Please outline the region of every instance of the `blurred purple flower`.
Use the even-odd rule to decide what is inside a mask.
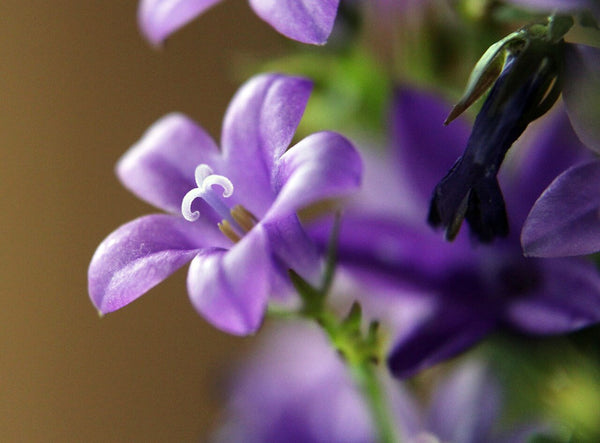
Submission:
[[[373,425],[366,405],[342,360],[330,345],[322,332],[310,324],[292,323],[277,327],[264,336],[260,347],[254,351],[249,362],[238,372],[229,403],[227,420],[214,441],[227,443],[292,442],[364,443],[376,441]],[[500,387],[481,363],[471,361],[458,367],[438,385],[427,408],[423,406],[407,392],[401,384],[388,378],[384,380],[385,390],[401,441],[410,442],[450,441],[454,443],[462,443],[523,441],[534,432],[543,430],[540,426],[520,427],[517,431],[502,435],[492,432],[501,408]]]
[[[361,172],[360,158],[350,143],[339,134],[328,132],[313,133],[286,151],[304,111],[311,89],[311,83],[305,79],[272,74],[257,76],[246,83],[233,98],[225,116],[221,138],[222,152],[203,129],[183,115],[171,114],[157,121],[117,164],[117,172],[122,183],[138,197],[169,213],[144,216],[120,227],[102,242],[93,257],[88,272],[89,291],[92,302],[102,314],[114,311],[133,301],[182,266],[191,261],[187,283],[189,295],[194,306],[209,321],[222,330],[235,334],[249,334],[259,327],[269,295],[284,290],[287,284],[286,271],[291,268],[313,282],[319,274],[319,257],[295,215],[296,210],[317,200],[343,195],[358,186]]]
[[[393,149],[385,160],[364,154],[365,166],[364,190],[344,214],[339,241],[339,265],[365,287],[364,305],[379,301],[384,315],[396,315],[396,337],[389,359],[390,368],[398,377],[406,377],[464,351],[497,328],[507,328],[529,334],[554,334],[576,330],[600,320],[600,277],[593,264],[581,259],[529,259],[522,256],[518,233],[533,202],[557,174],[587,152],[572,131],[564,112],[560,109],[533,125],[518,143],[522,149],[517,147],[500,176],[510,216],[511,235],[490,245],[473,245],[462,232],[452,244],[442,241],[424,222],[428,209],[429,192],[442,172],[448,169],[468,137],[468,127],[460,121],[446,128],[437,123],[443,121],[447,108],[433,97],[403,89],[397,95],[392,117]],[[325,243],[327,228],[319,225],[312,234]],[[405,315],[401,312],[413,307],[419,315]],[[386,293],[383,301],[374,295],[378,293]]]
[[[320,45],[326,43],[333,26],[337,12],[339,0],[249,0],[256,14],[268,23],[280,33],[290,38],[301,42]],[[138,12],[138,21],[141,29],[146,38],[154,45],[159,45],[171,34],[222,0],[140,0]]]

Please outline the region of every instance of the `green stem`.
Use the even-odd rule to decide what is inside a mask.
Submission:
[[[371,415],[377,436],[377,441],[381,443],[396,443],[401,442],[396,434],[394,423],[390,414],[389,405],[376,370],[376,361],[373,357],[371,352],[365,352],[364,346],[365,342],[360,340],[347,329],[343,325],[334,314],[326,310],[322,310],[318,315],[313,318],[327,334],[332,344],[342,356],[356,384],[362,393]]]
[[[371,322],[365,335],[362,330],[362,310],[358,302],[354,304],[345,318],[340,318],[333,312],[328,309],[325,302],[332,285],[334,277],[337,252],[337,241],[340,230],[340,217],[338,213],[335,220],[329,244],[325,270],[320,287],[315,287],[310,284],[294,271],[290,270],[290,277],[303,302],[303,307],[294,314],[316,322],[324,330],[333,346],[343,358],[355,382],[361,391],[370,411],[379,443],[392,443],[399,442],[390,412],[388,403],[376,371],[376,365],[380,358],[380,342],[378,334],[378,322]],[[272,308],[269,313],[281,318],[290,317],[290,315]]]
[[[350,365],[351,372],[355,381],[362,391],[369,407],[378,437],[379,443],[395,443],[399,442],[390,414],[388,403],[383,392],[381,384],[376,372],[374,364],[367,362],[363,362],[362,364]]]

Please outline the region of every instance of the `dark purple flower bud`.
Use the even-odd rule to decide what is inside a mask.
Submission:
[[[507,152],[531,122],[549,110],[561,92],[565,42],[561,39],[563,30],[557,40],[554,34],[551,20],[547,26],[534,25],[516,33],[497,50],[488,56],[492,58],[487,64],[489,72],[498,58],[500,49],[508,53],[502,70],[476,119],[464,153],[434,189],[428,217],[428,223],[435,227],[444,227],[447,240],[454,240],[464,219],[469,223],[472,233],[481,242],[490,242],[496,237],[505,237],[508,233],[508,219],[502,194],[496,176]],[[473,101],[469,87],[478,81],[471,78],[466,96],[451,114],[450,120],[463,110],[461,103]],[[476,68],[485,69],[481,61]],[[481,76],[488,75],[486,71]]]

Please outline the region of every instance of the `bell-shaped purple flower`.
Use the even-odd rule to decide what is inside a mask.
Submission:
[[[268,23],[280,33],[292,39],[305,43],[321,45],[326,42],[333,27],[340,0],[249,0],[256,14]],[[140,0],[138,11],[138,21],[141,29],[146,38],[154,45],[159,45],[172,33],[188,23],[214,5],[223,0]]]
[[[157,121],[117,164],[117,173],[124,185],[139,197],[168,213],[144,216],[120,227],[102,242],[93,256],[88,273],[90,299],[101,313],[111,312],[133,301],[182,266],[191,261],[187,283],[189,295],[194,306],[206,319],[222,330],[235,334],[248,334],[259,328],[269,296],[284,291],[288,287],[287,270],[291,268],[307,279],[315,281],[320,271],[317,250],[300,225],[295,213],[300,208],[318,200],[344,194],[358,187],[361,173],[360,158],[350,143],[338,133],[326,132],[312,134],[288,149],[309,97],[312,85],[305,79],[273,74],[257,76],[246,83],[233,98],[225,116],[221,138],[221,150],[203,129],[183,115],[171,114]]]
[[[450,166],[468,137],[468,126],[460,121],[446,128],[436,123],[443,120],[446,109],[436,98],[403,89],[397,95],[392,117],[393,141],[392,150],[385,159],[364,155],[365,165],[364,191],[359,194],[359,200],[346,211],[341,227],[338,256],[340,268],[362,285],[366,294],[362,301],[366,307],[376,301],[376,316],[383,315],[396,326],[396,336],[389,358],[389,366],[397,376],[406,377],[464,351],[498,328],[507,328],[528,334],[557,334],[575,330],[600,321],[600,276],[592,263],[582,259],[532,259],[523,257],[518,234],[533,202],[557,174],[587,153],[573,132],[562,108],[533,124],[527,135],[521,139],[499,178],[504,190],[512,233],[490,245],[473,245],[462,232],[452,244],[446,243],[424,224],[428,208],[428,190],[434,185],[438,175]],[[315,227],[314,235],[325,244],[327,228]],[[414,308],[416,314],[404,315],[404,311]]]
[[[330,345],[324,334],[312,325],[295,323],[281,325],[263,336],[263,340],[248,362],[238,370],[228,407],[228,419],[217,434],[215,441],[228,443],[291,442],[368,443],[377,441],[370,414],[365,401],[340,357]],[[510,432],[497,431],[502,402],[500,386],[483,364],[476,361],[468,361],[456,368],[436,385],[428,406],[424,405],[399,383],[385,378],[385,393],[400,442],[443,442],[464,443],[524,441],[535,432],[545,430],[539,425],[519,426]]]

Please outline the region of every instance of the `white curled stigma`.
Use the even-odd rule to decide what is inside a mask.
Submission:
[[[189,191],[184,197],[181,204],[181,210],[183,217],[187,220],[192,222],[198,220],[200,215],[198,211],[191,211],[192,202],[197,198],[201,198],[207,202],[223,219],[231,219],[229,208],[221,201],[221,197],[228,198],[233,194],[234,188],[233,184],[227,177],[213,173],[213,171],[207,164],[199,164],[195,170],[195,179],[197,187]],[[216,185],[222,188],[222,192],[221,196],[212,188]]]

